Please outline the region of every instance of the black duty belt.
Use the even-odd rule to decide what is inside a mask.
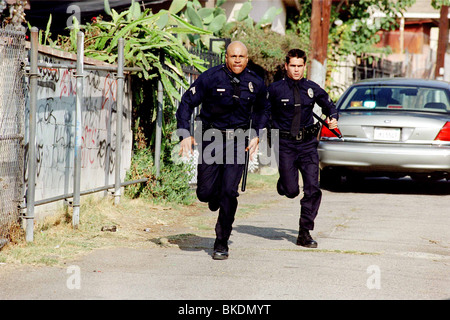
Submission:
[[[316,137],[318,134],[320,129],[320,125],[321,124],[317,123],[316,124],[309,126],[301,128],[300,128],[299,132],[294,138],[289,131],[281,131],[280,129],[279,135],[280,133],[280,138],[289,140],[302,141],[310,140],[312,137]]]
[[[220,132],[222,135],[226,140],[230,140],[234,139],[237,135],[235,134],[238,130],[242,132],[242,134],[245,134],[248,129],[248,128],[243,127],[239,127],[230,129],[219,129],[214,127],[210,125],[205,125],[207,126],[203,126],[203,134],[208,130],[213,130],[211,134],[215,135],[215,132]]]

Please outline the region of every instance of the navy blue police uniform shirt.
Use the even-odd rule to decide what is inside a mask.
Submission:
[[[290,131],[295,109],[294,102],[294,92],[293,85],[294,81],[288,77],[284,77],[283,79],[273,83],[268,87],[269,95],[269,100],[272,107],[272,128],[278,129],[282,131]],[[337,119],[338,115],[336,107],[325,90],[321,88],[318,84],[305,78],[296,81],[300,83],[301,109],[301,128],[314,124],[313,113],[314,104],[317,103],[322,109],[323,114]]]
[[[200,117],[203,128],[213,127],[221,130],[242,128],[247,129],[249,125],[251,107],[253,104],[253,120],[252,127],[258,134],[260,129],[264,128],[270,116],[270,107],[267,97],[267,88],[261,78],[253,71],[246,68],[238,75],[234,74],[223,64],[211,68],[201,74],[185,93],[183,94],[181,102],[176,113],[177,123],[177,129],[185,129],[189,131],[191,115],[195,108],[201,104]],[[239,81],[237,93],[232,82],[232,77],[236,77]],[[238,94],[240,99],[236,100],[232,96]]]

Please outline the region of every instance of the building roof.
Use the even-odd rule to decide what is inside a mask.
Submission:
[[[410,7],[407,10],[404,14],[405,19],[439,19],[440,17],[440,10],[434,9],[431,4],[431,0],[416,0],[416,2]],[[449,13],[449,17],[450,19],[450,15]]]

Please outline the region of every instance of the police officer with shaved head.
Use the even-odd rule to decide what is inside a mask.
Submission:
[[[225,64],[213,67],[201,74],[198,78],[183,95],[176,114],[178,132],[182,139],[180,146],[180,155],[188,155],[193,153],[193,145],[200,144],[197,172],[197,196],[200,201],[207,202],[210,210],[214,211],[219,210],[217,222],[215,227],[216,237],[214,245],[213,259],[218,260],[228,259],[229,253],[228,243],[231,233],[238,202],[238,188],[244,169],[244,150],[249,150],[251,159],[256,152],[259,141],[258,134],[260,129],[264,128],[269,117],[270,109],[267,98],[267,89],[262,79],[254,72],[247,68],[248,60],[248,54],[246,46],[242,42],[234,41],[228,45],[225,58]],[[191,115],[196,107],[202,104],[199,116],[201,122],[202,134],[200,142],[189,133]],[[250,141],[243,139],[236,139],[237,132],[250,132]],[[252,130],[249,130],[250,117],[252,121]]]
[[[337,111],[335,105],[324,90],[316,83],[304,78],[307,57],[304,51],[297,49],[292,49],[287,54],[285,64],[286,75],[283,79],[273,83],[269,87],[269,99],[272,109],[272,129],[279,129],[279,150],[275,149],[278,154],[278,161],[279,179],[277,183],[277,190],[280,195],[290,198],[294,198],[299,195],[299,170],[302,176],[304,194],[300,202],[301,207],[299,225],[299,234],[297,240],[297,245],[316,248],[318,243],[311,237],[310,232],[314,227],[314,221],[318,212],[322,195],[319,185],[319,158],[317,149],[320,124],[314,124],[313,109],[316,102],[321,108],[323,113],[328,117],[330,130],[337,128]]]

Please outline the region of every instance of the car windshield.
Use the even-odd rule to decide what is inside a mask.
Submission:
[[[439,112],[444,113],[450,112],[450,107],[449,98],[445,90],[437,88],[426,87],[400,86],[354,86],[345,97],[339,107],[340,110],[346,110],[350,111],[357,110],[396,110],[419,111]]]

